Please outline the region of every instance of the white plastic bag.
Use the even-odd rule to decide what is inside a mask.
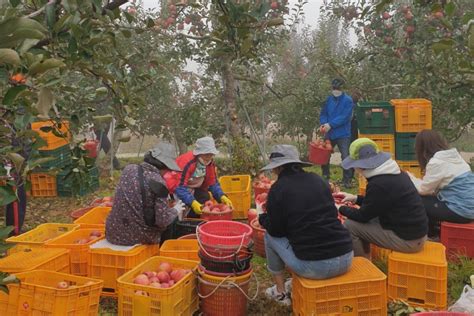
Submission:
[[[471,286],[467,285],[466,285],[463,290],[461,296],[448,310],[451,312],[464,312],[469,314],[474,315],[474,290]]]

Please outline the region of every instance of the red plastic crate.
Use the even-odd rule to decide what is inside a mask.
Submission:
[[[458,254],[467,256],[474,259],[474,221],[467,224],[461,224],[445,222],[442,222],[441,227],[441,242],[446,248],[446,253],[449,258],[453,258]]]

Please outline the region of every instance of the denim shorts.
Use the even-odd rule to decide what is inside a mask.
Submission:
[[[347,272],[351,265],[353,256],[353,251],[337,257],[321,260],[317,260],[311,261],[298,259],[295,255],[287,237],[273,237],[267,233],[265,235],[265,246],[267,261],[267,269],[273,274],[280,274],[284,272],[286,266],[292,270],[296,274],[305,278],[314,279],[325,279],[341,275]]]

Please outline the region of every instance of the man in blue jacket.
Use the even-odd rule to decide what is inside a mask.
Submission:
[[[341,154],[343,161],[349,154],[349,148],[351,141],[351,122],[353,107],[353,102],[351,97],[342,91],[342,87],[345,82],[341,79],[334,79],[332,82],[332,95],[329,95],[320,113],[320,126],[319,131],[323,134],[325,134],[325,138],[330,140],[333,148],[337,145]],[[343,170],[343,186],[347,188],[352,187],[351,182],[353,175],[353,170]],[[330,179],[330,166],[329,163],[322,166],[322,172],[324,177],[328,180]]]

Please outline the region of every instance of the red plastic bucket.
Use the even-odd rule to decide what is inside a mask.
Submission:
[[[467,313],[456,312],[438,311],[436,312],[422,312],[411,314],[413,316],[417,315],[418,316],[467,316],[471,315]]]
[[[231,221],[233,217],[232,212],[233,214],[233,210],[231,208],[229,211],[217,212],[211,212],[205,211],[203,210],[201,216],[200,214],[200,218],[208,221],[223,220],[227,220]]]
[[[197,231],[198,239],[203,244],[236,247],[248,246],[251,242],[252,228],[246,224],[234,221],[219,220],[217,221],[212,221],[203,223],[197,226]]]
[[[257,228],[258,219],[256,219],[251,222],[251,226],[253,230],[254,249],[255,253],[259,255],[261,257],[266,258],[265,246],[264,237],[266,230],[262,228],[258,227]]]
[[[97,152],[99,141],[95,140],[87,140],[84,144],[84,149],[88,152],[87,156],[90,158],[96,158],[97,156]]]
[[[309,156],[309,161],[317,165],[325,165],[329,162],[332,151],[332,150],[324,148],[317,147],[317,145],[313,142],[311,142],[309,148],[310,149]]]

